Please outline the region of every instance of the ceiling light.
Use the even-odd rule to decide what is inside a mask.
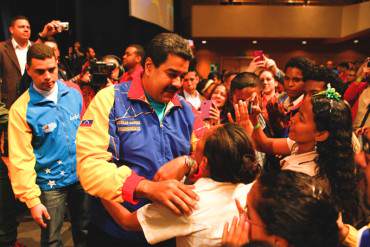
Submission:
[[[302,45],[306,45],[307,43],[308,42],[304,40],[303,42],[302,40]]]
[[[355,44],[359,43],[359,41],[360,40],[356,39],[352,42]]]
[[[259,42],[257,40],[253,40],[252,42],[253,44],[257,44]]]
[[[208,42],[206,40],[202,40],[201,42],[202,44],[206,44]]]

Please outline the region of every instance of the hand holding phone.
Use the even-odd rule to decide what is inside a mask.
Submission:
[[[264,60],[264,55],[263,50],[256,50],[254,51],[253,52],[253,57],[256,58],[257,56],[256,62]]]
[[[202,120],[203,119],[209,119],[210,117],[210,112],[213,102],[210,100],[206,100],[201,103],[200,112]]]

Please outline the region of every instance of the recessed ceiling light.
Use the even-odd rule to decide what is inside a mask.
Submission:
[[[302,44],[305,45],[307,44],[307,41],[303,40],[305,41],[302,41]]]
[[[253,44],[257,44],[259,42],[257,40],[253,40],[252,42]]]
[[[359,43],[359,41],[360,40],[356,39],[352,42],[355,44]]]
[[[206,40],[202,40],[201,42],[202,44],[206,44],[208,42]]]

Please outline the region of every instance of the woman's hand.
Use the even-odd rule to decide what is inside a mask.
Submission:
[[[249,237],[248,235],[250,226],[247,220],[247,216],[244,212],[239,218],[235,216],[231,224],[230,229],[229,228],[229,223],[225,223],[223,232],[222,241],[222,246],[227,247],[239,247],[249,242]]]

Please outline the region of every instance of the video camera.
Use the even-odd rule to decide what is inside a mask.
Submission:
[[[88,70],[92,76],[91,81],[91,86],[95,89],[93,90],[98,90],[104,85],[107,83],[107,79],[111,76],[112,71],[117,67],[114,63],[99,61],[96,59],[91,59],[89,62],[89,66]]]

